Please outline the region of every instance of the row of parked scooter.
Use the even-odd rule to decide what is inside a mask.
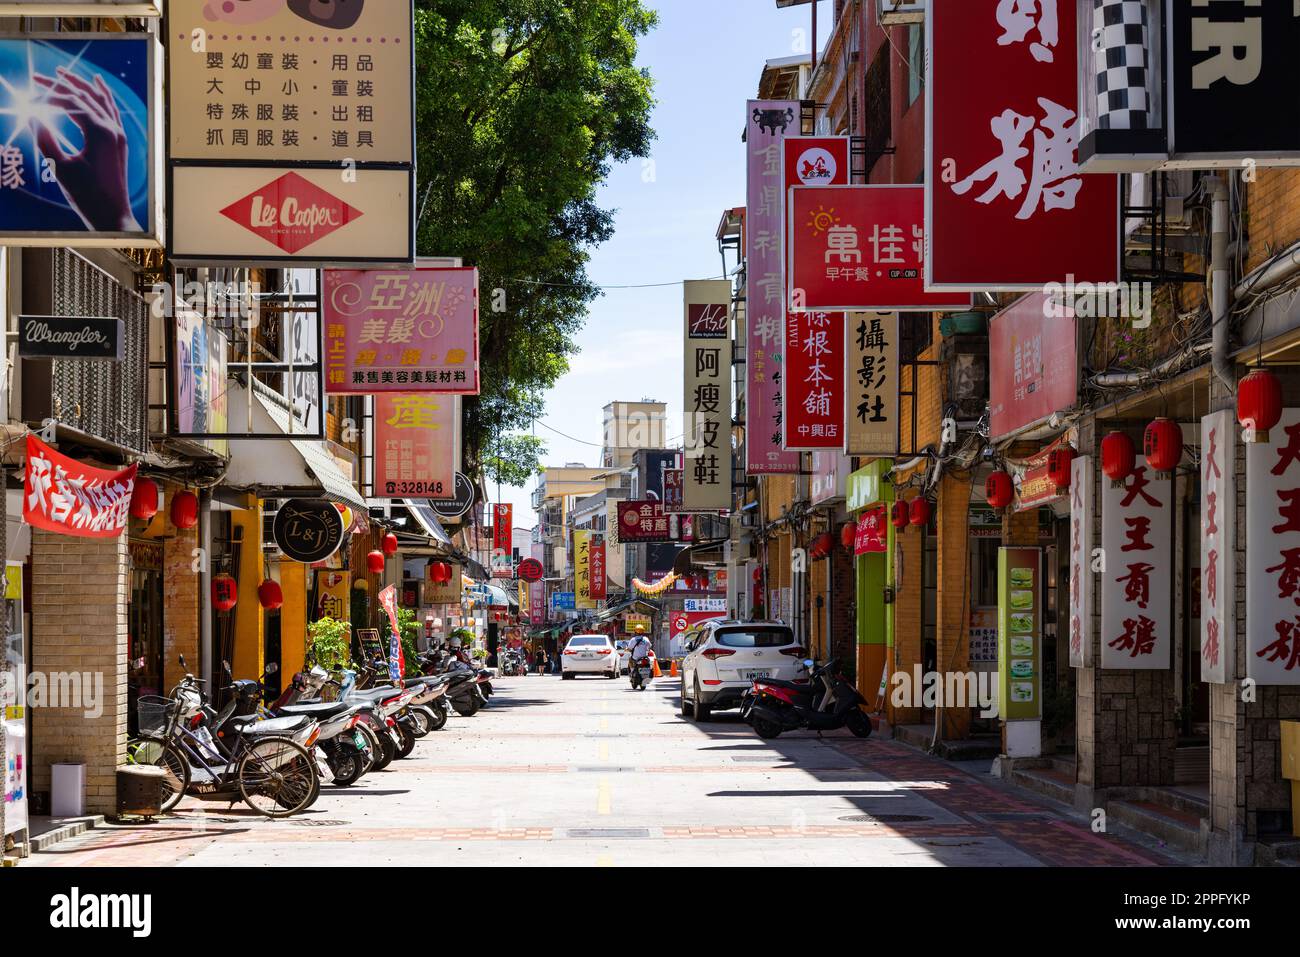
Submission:
[[[141,698],[137,705],[141,740],[132,753],[137,764],[153,765],[163,770],[163,811],[171,811],[186,794],[208,799],[243,800],[251,809],[274,819],[305,811],[316,801],[322,783],[348,788],[364,775],[411,755],[417,740],[445,726],[450,710],[468,718],[486,704],[493,693],[491,670],[476,668],[462,651],[442,647],[419,656],[421,675],[391,682],[382,658],[335,678],[319,666],[297,673],[276,701],[266,706],[263,680],[232,678],[229,665],[225,665],[224,707],[216,708],[205,693],[202,680],[188,672],[168,697]],[[274,673],[274,665],[262,677]]]

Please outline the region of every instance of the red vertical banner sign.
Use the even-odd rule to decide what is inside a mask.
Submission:
[[[1236,507],[1235,491],[1236,423],[1231,412],[1222,409],[1201,419],[1201,477],[1200,648],[1201,680],[1207,683],[1226,683],[1235,679],[1236,625],[1234,534]]]
[[[785,422],[784,448],[794,450],[842,450],[844,445],[845,383],[845,315],[839,312],[789,312],[786,317],[784,394]]]
[[[1003,290],[1036,288],[1074,276],[1078,281],[1111,282],[1120,279],[1118,176],[1080,173],[1077,166],[1078,122],[1076,19],[1072,2],[1013,3],[1008,0],[930,0],[926,7],[926,58],[925,289],[930,290]]]
[[[500,503],[493,507],[494,524],[493,533],[493,549],[503,549],[509,552],[512,548],[512,504],[506,503]]]
[[[1101,668],[1167,670],[1171,662],[1172,609],[1171,584],[1174,577],[1172,555],[1172,480],[1156,478],[1153,470],[1145,464],[1137,466],[1120,487],[1115,488],[1109,480],[1103,482],[1102,503],[1102,546],[1105,563],[1102,575]]]
[[[604,600],[607,596],[606,547],[603,537],[597,537],[593,536],[589,551],[589,569],[588,596],[594,601]]]
[[[745,221],[746,295],[746,408],[745,467],[749,474],[798,473],[800,455],[782,448],[783,426],[781,387],[785,306],[783,269],[784,253],[784,185],[782,139],[801,133],[801,102],[791,101],[748,101],[746,111],[747,201]]]
[[[1300,408],[1286,408],[1278,425],[1269,430],[1270,441],[1247,444],[1246,547],[1246,676],[1261,685],[1300,685]],[[1232,591],[1221,591],[1225,602],[1232,602]]]
[[[1094,574],[1092,568],[1093,556],[1094,503],[1092,457],[1079,455],[1071,461],[1070,507],[1069,586],[1069,658],[1071,667],[1090,667],[1092,662],[1092,636],[1093,632],[1092,601]]]
[[[404,655],[400,639],[400,628],[397,615],[397,607],[396,586],[391,584],[379,592],[377,596],[388,617],[391,627],[389,661],[389,676],[391,680],[398,681],[403,677],[405,668]]]

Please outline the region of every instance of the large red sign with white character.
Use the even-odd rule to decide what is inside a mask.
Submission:
[[[1078,117],[1076,26],[1073,3],[1001,0],[931,0],[926,9],[927,73],[926,80],[927,158],[925,175],[927,254],[925,260],[927,289],[996,290],[1032,288],[1073,276],[1079,281],[1100,282],[1120,279],[1118,177],[1080,174],[1077,167]]]
[[[26,437],[26,457],[23,508],[23,521],[30,526],[61,534],[81,537],[108,538],[118,536],[126,526],[138,465],[116,472],[88,466],[59,453],[31,434]]]
[[[842,312],[792,312],[787,314],[785,338],[785,373],[783,383],[785,415],[784,448],[794,450],[842,449],[844,445],[845,318]]]
[[[970,295],[925,292],[922,276],[924,187],[909,185],[885,185],[814,188],[796,187],[789,189],[789,244],[787,285],[791,308],[890,311],[970,309]]]
[[[1269,430],[1270,443],[1255,442],[1247,445],[1246,559],[1246,676],[1263,685],[1300,685],[1300,408],[1287,408],[1278,425]],[[1231,592],[1225,592],[1223,601],[1232,601]]]

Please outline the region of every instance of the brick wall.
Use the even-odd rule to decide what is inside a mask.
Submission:
[[[894,533],[895,587],[894,620],[894,657],[892,671],[912,675],[915,664],[924,667],[922,633],[922,607],[923,593],[922,542],[919,530],[910,528]],[[889,720],[895,724],[916,724],[922,722],[922,710],[918,707],[894,708],[890,705]]]
[[[853,681],[857,681],[857,648],[855,624],[856,597],[855,593],[854,558],[851,552],[839,546],[837,537],[837,543],[829,559],[822,563],[826,565],[833,585],[829,608],[830,628],[829,653],[837,662],[839,671]],[[869,700],[874,700],[875,689],[860,689]],[[822,618],[826,617],[824,608]]]
[[[1300,169],[1261,169],[1256,170],[1256,182],[1246,184],[1247,221],[1249,225],[1249,244],[1245,267],[1246,271],[1253,269],[1272,255],[1300,240]]]
[[[84,708],[32,708],[32,791],[49,793],[52,762],[86,764],[86,809],[88,813],[115,813],[115,769],[124,762],[127,730],[127,608],[129,596],[127,541],[124,535],[111,539],[79,539],[36,530],[32,533],[32,672],[101,673],[103,682],[102,715],[87,718]]]
[[[937,533],[936,669],[940,674],[969,672],[970,570],[969,515],[971,480],[968,474],[962,477],[946,476],[940,482],[938,500]],[[971,708],[944,708],[944,735],[946,739],[966,738],[970,733]]]
[[[169,524],[171,535],[163,540],[163,609],[164,689],[171,689],[183,676],[184,672],[179,663],[179,656],[184,655],[191,671],[198,674],[202,666],[199,647],[200,577],[194,570],[194,549],[198,547],[198,525],[189,530],[180,530]],[[164,513],[169,513],[172,498],[181,488],[167,487],[167,497]]]

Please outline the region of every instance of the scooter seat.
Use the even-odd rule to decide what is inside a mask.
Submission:
[[[812,687],[810,683],[806,682],[799,683],[782,679],[767,678],[753,679],[759,683],[799,691],[810,691]]]
[[[343,702],[326,702],[322,703],[298,703],[284,706],[278,709],[278,714],[286,716],[305,715],[319,720],[333,717],[351,709],[353,705]]]
[[[250,736],[283,736],[291,734],[305,727],[312,719],[305,716],[297,715],[286,717],[261,720],[256,716],[234,719],[231,724],[241,735]]]

